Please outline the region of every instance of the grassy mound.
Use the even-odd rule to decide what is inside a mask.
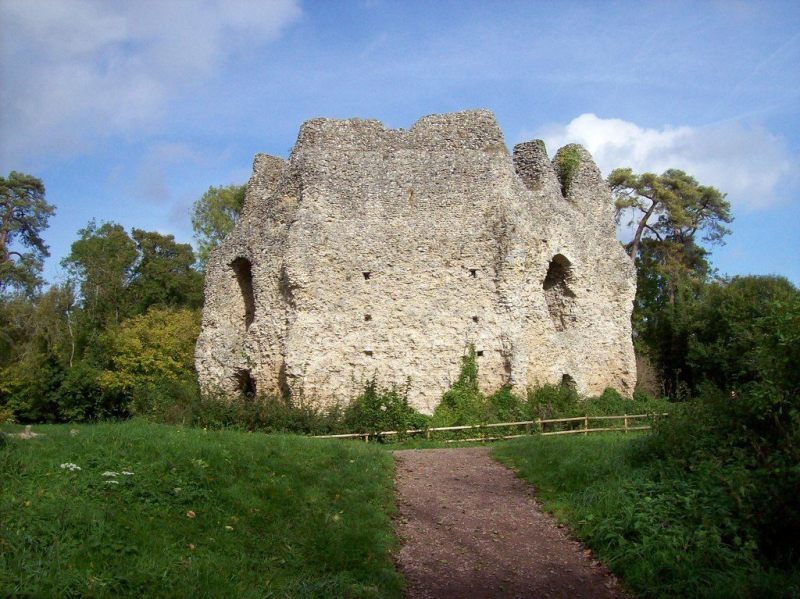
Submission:
[[[388,597],[400,595],[402,583],[391,562],[394,540],[390,517],[393,508],[391,455],[369,446],[288,436],[270,436],[169,427],[133,421],[121,424],[37,427],[45,435],[29,440],[0,437],[0,596],[73,596]]]
[[[767,567],[736,533],[735,506],[731,505],[718,479],[727,473],[689,471],[641,456],[647,439],[636,435],[607,434],[578,438],[552,438],[531,437],[503,443],[495,448],[493,455],[534,485],[545,507],[563,521],[632,589],[646,597],[767,597],[800,596],[800,575]]]

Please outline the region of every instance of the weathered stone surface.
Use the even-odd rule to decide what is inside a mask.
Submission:
[[[569,377],[582,393],[598,393],[610,386],[630,395],[636,382],[630,318],[635,288],[634,268],[615,237],[611,195],[589,154],[579,146],[568,146],[581,157],[564,197],[558,175],[559,155],[550,163],[541,141],[518,144],[511,159],[494,116],[486,110],[423,117],[409,130],[390,130],[377,121],[317,119],[305,122],[288,161],[257,154],[242,219],[208,261],[202,328],[195,357],[202,387],[233,393],[244,388],[267,392],[291,392],[322,403],[354,398],[373,374],[384,384],[410,382],[409,400],[418,409],[430,413],[458,373],[461,356],[472,342],[478,351],[481,383],[489,391],[508,383],[519,389]]]

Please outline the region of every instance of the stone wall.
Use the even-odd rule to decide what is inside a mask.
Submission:
[[[241,220],[208,262],[202,328],[195,359],[202,387],[233,393],[241,389],[299,394],[318,402],[353,399],[374,374],[382,384],[410,382],[409,400],[418,409],[430,413],[458,373],[460,361],[470,343],[477,347],[481,383],[488,392],[508,383],[519,389],[568,377],[582,393],[599,393],[609,386],[629,395],[636,384],[630,318],[635,288],[635,270],[615,237],[611,195],[589,154],[578,145],[560,149],[580,158],[564,197],[559,179],[559,154],[551,163],[540,140],[517,145],[511,158],[492,113],[482,110],[424,117],[409,130],[389,130],[377,121],[317,119],[304,123],[288,161],[257,154]]]

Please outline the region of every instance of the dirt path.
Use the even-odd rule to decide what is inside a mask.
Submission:
[[[533,496],[533,489],[488,456],[489,448],[477,448],[395,451],[399,513],[396,526],[402,545],[397,562],[407,581],[407,596],[413,598],[585,597],[590,598],[624,597],[614,577],[594,560],[580,544],[570,539],[552,517],[542,512]]]

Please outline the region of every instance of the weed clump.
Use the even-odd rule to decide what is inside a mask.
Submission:
[[[427,425],[428,418],[410,406],[408,400],[408,383],[400,388],[393,386],[387,389],[380,389],[374,377],[367,382],[361,395],[344,409],[343,421],[344,427],[350,432],[374,433],[385,431],[400,431],[423,428]]]
[[[581,157],[577,147],[573,145],[569,145],[559,151],[557,157],[557,164],[559,180],[563,197],[567,197],[575,176],[581,164]]]

